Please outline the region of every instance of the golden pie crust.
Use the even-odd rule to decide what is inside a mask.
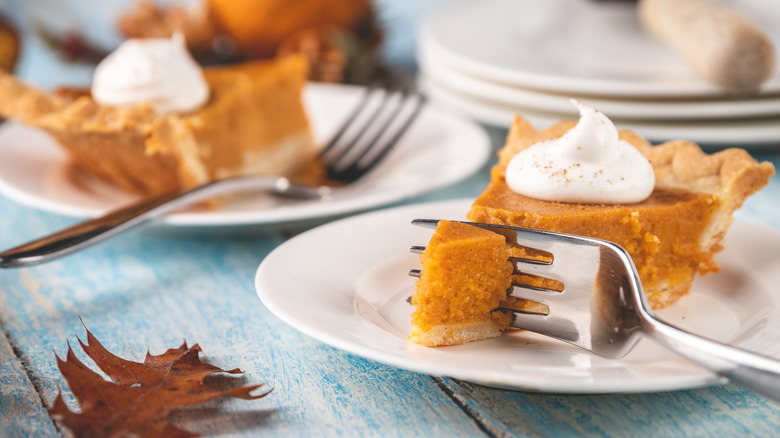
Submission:
[[[101,106],[86,93],[47,93],[25,84],[8,74],[0,74],[0,115],[14,119],[49,132],[68,152],[73,162],[82,169],[128,191],[144,195],[153,195],[201,184],[214,179],[246,174],[284,175],[311,161],[315,151],[301,95],[306,79],[307,64],[302,56],[292,56],[276,60],[238,64],[233,66],[204,69],[204,77],[210,88],[210,99],[202,108],[187,114],[159,115],[147,104],[124,107]]]

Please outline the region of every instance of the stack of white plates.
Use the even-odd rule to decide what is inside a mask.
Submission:
[[[714,146],[780,146],[780,65],[756,96],[736,96],[698,78],[686,63],[668,48],[645,34],[637,20],[634,2],[620,1],[568,0],[460,0],[442,6],[424,20],[419,30],[418,57],[421,86],[432,100],[490,125],[507,128],[515,114],[520,114],[542,127],[565,118],[577,118],[577,111],[569,99],[577,98],[607,114],[622,129],[633,129],[655,142],[683,138]],[[769,34],[780,52],[780,6],[761,0],[731,0],[756,19]]]

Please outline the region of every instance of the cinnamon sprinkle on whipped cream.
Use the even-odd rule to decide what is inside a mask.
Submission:
[[[580,119],[574,127],[559,138],[539,142],[520,152],[510,160],[506,170],[506,181],[511,190],[528,197],[549,201],[602,204],[637,203],[643,201],[651,194],[656,183],[652,165],[635,147],[619,138],[617,128],[603,113],[576,100],[571,100],[580,110]]]

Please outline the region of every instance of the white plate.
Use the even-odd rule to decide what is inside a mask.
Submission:
[[[489,100],[506,105],[521,106],[543,111],[577,114],[576,109],[570,102],[570,98],[578,98],[613,118],[652,121],[694,120],[699,119],[742,120],[755,117],[780,116],[780,96],[758,96],[750,98],[736,98],[724,95],[722,99],[673,99],[609,98],[570,94],[560,94],[531,89],[516,87],[467,75],[433,59],[421,50],[418,54],[418,63],[421,73],[430,81],[473,98]]]
[[[721,96],[725,93],[718,87],[698,78],[684,61],[670,49],[647,36],[638,23],[634,2],[567,0],[468,0],[450,3],[438,9],[423,21],[419,34],[420,46],[452,67],[474,76],[517,86],[571,93],[607,96],[645,96],[662,97]],[[780,8],[763,0],[734,0],[736,4],[754,18],[769,35],[776,47],[780,47]],[[780,92],[780,68],[776,67],[773,75],[764,85],[764,93]]]
[[[731,120],[694,121],[685,120],[677,121],[639,121],[611,118],[618,128],[634,130],[653,142],[661,142],[682,139],[693,141],[703,145],[717,147],[742,147],[776,149],[780,143],[780,116],[755,119]],[[508,128],[516,114],[523,115],[540,129],[565,119],[575,119],[579,117],[573,106],[571,113],[560,113],[515,105],[507,105],[488,100],[474,98],[447,88],[421,75],[419,85],[430,98],[431,102],[447,109],[457,111],[482,123],[501,128]]]
[[[161,223],[183,226],[216,226],[250,224],[267,224],[326,217],[374,207],[407,198],[457,182],[475,173],[490,157],[491,146],[489,138],[482,128],[470,121],[427,106],[385,162],[356,187],[340,194],[330,201],[291,201],[265,195],[246,195],[229,198],[216,209],[187,211],[171,214],[161,219]],[[72,168],[62,150],[47,134],[9,121],[0,128],[0,193],[27,205],[65,215],[80,217],[93,217],[134,200],[135,196],[119,190]],[[360,97],[361,88],[336,85],[310,84],[303,95],[316,138],[321,141],[330,137]]]
[[[422,373],[448,376],[485,385],[534,391],[576,393],[605,393],[673,390],[723,382],[722,378],[672,354],[648,340],[642,340],[630,354],[621,360],[606,360],[567,344],[527,332],[512,332],[490,340],[450,347],[428,348],[408,342],[411,307],[404,301],[413,291],[414,279],[407,276],[408,269],[419,268],[419,256],[408,252],[411,245],[424,245],[430,238],[431,230],[411,226],[412,218],[439,218],[462,219],[473,200],[455,201],[413,205],[365,214],[334,222],[306,232],[284,243],[265,258],[256,274],[256,291],[267,308],[287,324],[324,343],[375,361]],[[692,294],[658,314],[664,320],[695,333],[775,357],[780,356],[780,312],[777,293],[772,290],[780,281],[780,234],[776,230],[735,222],[727,240],[728,248],[719,256],[722,272],[696,279]]]

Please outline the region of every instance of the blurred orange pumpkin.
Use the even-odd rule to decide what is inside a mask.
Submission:
[[[233,41],[237,55],[244,58],[266,58],[274,55],[278,46],[284,38],[300,30],[327,25],[353,29],[360,33],[360,27],[368,27],[373,15],[371,0],[205,0],[209,11],[216,23]]]

